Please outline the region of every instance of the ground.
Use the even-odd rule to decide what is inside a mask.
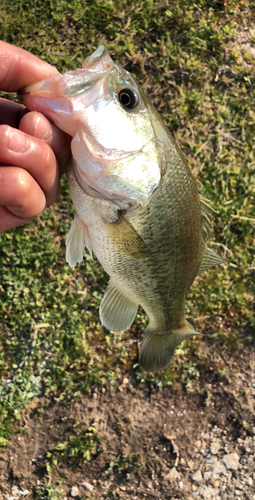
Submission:
[[[31,409],[23,414],[22,423],[9,448],[2,452],[0,459],[1,475],[0,494],[4,498],[15,498],[15,485],[19,492],[27,492],[26,498],[45,498],[39,492],[42,485],[47,483],[48,496],[51,483],[55,485],[61,480],[60,493],[55,489],[52,498],[65,497],[76,494],[74,486],[78,487],[78,498],[154,498],[160,499],[232,498],[240,493],[242,499],[253,499],[254,486],[255,430],[254,410],[255,402],[255,380],[254,376],[255,356],[254,347],[235,354],[224,356],[228,375],[221,378],[216,372],[208,370],[200,375],[200,387],[206,388],[207,400],[193,388],[194,392],[184,391],[181,383],[176,383],[173,388],[158,390],[154,387],[137,383],[131,373],[119,381],[117,390],[97,389],[68,407],[60,402],[54,403],[45,399],[36,402],[36,410]],[[90,461],[80,457],[60,459],[61,447],[56,451],[57,444],[68,442],[68,437],[75,434],[74,428],[79,430],[77,434],[92,427],[95,447]],[[238,455],[238,465],[228,469],[224,465],[224,457],[234,452]],[[46,462],[53,464],[47,454],[57,457],[57,464],[50,472],[46,470]],[[88,482],[89,491],[81,485]]]

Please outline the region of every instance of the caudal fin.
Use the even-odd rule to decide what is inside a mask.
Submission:
[[[186,320],[185,325],[180,329],[164,334],[158,334],[150,330],[149,325],[144,334],[140,350],[139,361],[143,369],[149,372],[155,372],[166,368],[170,363],[173,357],[175,348],[186,339],[196,335],[203,335],[194,329]]]

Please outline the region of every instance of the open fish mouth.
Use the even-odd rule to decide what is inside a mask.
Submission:
[[[107,49],[101,44],[96,51],[85,59],[82,65],[82,68],[67,72],[63,75],[60,73],[52,77],[50,77],[39,82],[21,89],[18,94],[20,101],[24,95],[24,102],[27,95],[46,98],[57,97],[75,97],[93,88],[95,84],[111,70],[114,64]]]
[[[51,98],[53,94],[55,98],[56,97],[62,97],[66,96],[69,97],[73,97],[89,90],[94,86],[96,82],[99,78],[98,75],[92,75],[94,74],[87,75],[85,70],[83,74],[81,71],[83,70],[78,70],[80,74],[75,74],[75,71],[69,73],[71,78],[65,77],[61,74],[56,75],[55,77],[48,78],[32,85],[24,88],[19,91],[18,95],[22,100],[22,96],[33,96],[47,98]],[[59,92],[55,92],[59,89]]]

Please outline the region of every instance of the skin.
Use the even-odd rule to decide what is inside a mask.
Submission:
[[[40,113],[36,112],[30,112],[22,105],[0,98],[0,233],[28,222],[57,200],[60,192],[60,179],[66,169],[70,155],[70,145],[71,137],[61,131]],[[22,49],[0,41],[0,90],[7,92],[16,92],[27,86],[59,73],[58,70],[26,51]]]

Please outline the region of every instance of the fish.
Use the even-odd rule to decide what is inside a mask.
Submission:
[[[128,71],[114,63],[106,47],[102,45],[84,60],[81,68],[51,77],[27,87],[20,92],[19,98],[28,109],[41,112],[59,128],[72,136],[71,146],[72,156],[66,173],[76,214],[66,240],[66,260],[72,268],[82,261],[85,248],[98,259],[110,279],[99,308],[99,314],[102,325],[110,331],[125,331],[133,324],[140,304],[149,320],[143,336],[139,354],[140,365],[145,371],[154,372],[164,369],[170,364],[177,346],[186,339],[201,334],[185,319],[184,312],[186,296],[196,276],[210,268],[225,261],[210,248],[206,242],[213,223],[213,209],[210,201],[199,194],[193,176],[185,158],[160,116],[141,88]]]

